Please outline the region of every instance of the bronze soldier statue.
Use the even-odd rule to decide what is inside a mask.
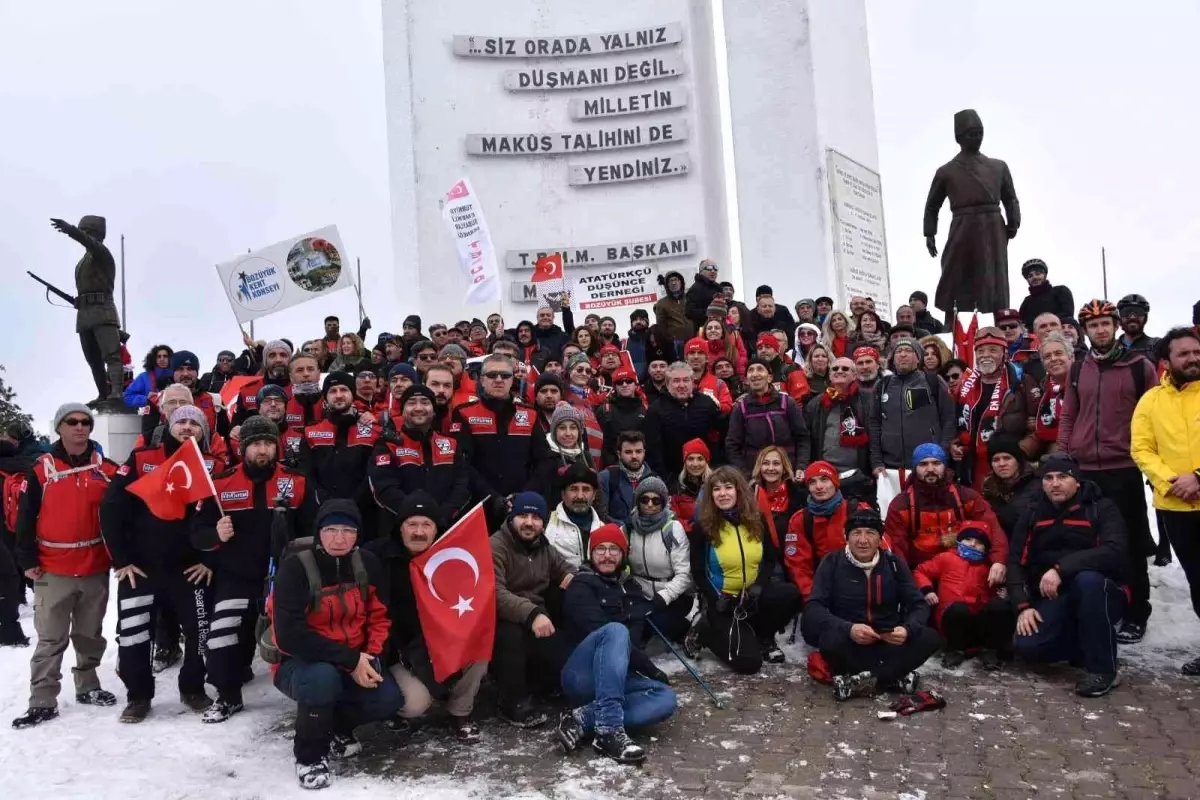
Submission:
[[[91,370],[99,395],[87,405],[114,411],[125,411],[123,400],[124,377],[120,348],[120,321],[114,299],[114,290],[116,267],[112,254],[103,243],[106,232],[105,217],[88,215],[81,218],[78,227],[57,218],[51,218],[52,227],[82,245],[86,252],[75,268],[77,327],[84,356]]]
[[[936,236],[938,215],[944,200],[949,196],[952,218],[942,258],[942,271],[936,292],[935,305],[947,313],[947,326],[953,326],[952,310],[956,303],[959,309],[990,312],[1009,307],[1009,280],[1007,264],[1007,240],[1015,237],[1021,222],[1019,205],[1009,168],[1004,161],[987,157],[979,152],[983,137],[983,125],[976,111],[969,109],[954,114],[955,139],[962,146],[959,154],[936,171],[927,199],[924,214],[924,233],[930,257],[937,257]]]

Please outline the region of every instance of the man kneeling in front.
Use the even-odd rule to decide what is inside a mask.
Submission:
[[[274,677],[275,686],[298,703],[294,749],[297,776],[303,789],[325,789],[332,781],[327,757],[350,757],[362,750],[352,731],[368,722],[392,719],[402,704],[402,695],[392,675],[379,662],[390,632],[382,565],[375,555],[358,549],[357,543],[362,522],[354,501],[337,499],[323,503],[316,518],[318,537],[312,548],[283,559],[267,609],[272,618],[275,641],[282,658]]]

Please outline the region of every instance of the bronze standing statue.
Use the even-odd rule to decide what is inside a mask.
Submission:
[[[979,152],[984,132],[980,116],[969,108],[954,115],[955,138],[962,148],[959,154],[936,171],[927,199],[924,215],[924,233],[930,257],[937,257],[936,236],[938,215],[944,200],[949,196],[952,219],[942,258],[942,269],[934,304],[947,313],[947,324],[952,325],[952,308],[990,312],[1009,307],[1009,280],[1007,264],[1007,241],[1015,237],[1021,222],[1019,205],[1009,168],[1004,161],[987,157]]]
[[[99,396],[87,405],[119,411],[125,410],[123,400],[124,377],[120,348],[120,321],[114,299],[114,291],[116,268],[113,256],[103,242],[106,232],[105,217],[88,215],[83,217],[77,227],[60,219],[50,219],[54,229],[68,236],[86,249],[75,270],[77,320],[76,326],[84,356],[90,368]]]

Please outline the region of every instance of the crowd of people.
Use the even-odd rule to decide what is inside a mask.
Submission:
[[[690,286],[680,272],[666,272],[653,314],[635,309],[623,337],[614,318],[545,309],[510,329],[498,314],[450,325],[406,317],[399,334],[342,333],[331,316],[320,339],[244,341],[241,351],[222,350],[208,372],[193,351],[156,344],[123,396],[142,416],[142,439],[123,465],[107,460],[91,436],[96,413],[87,404],[64,403],[53,416],[54,445],[43,452],[26,426],[11,425],[0,438],[6,548],[0,549],[0,645],[29,645],[17,616],[31,586],[35,599],[30,708],[12,724],[25,729],[57,718],[63,651],[72,643],[77,703],[112,707],[118,698],[98,682],[111,572],[117,579],[118,672],[126,694],[120,721],[137,724],[151,712],[157,675],[178,661],[179,700],[212,725],[241,712],[256,653],[270,665],[273,684],[297,705],[295,756],[300,785],[319,789],[333,780],[328,761],[358,753],[355,727],[374,720],[399,730],[422,726],[440,700],[458,741],[479,740],[473,705],[485,681],[495,688],[499,716],[522,729],[552,723],[567,753],[585,743],[621,763],[639,763],[647,753],[626,731],[666,720],[678,709],[670,679],[648,654],[664,644],[693,658],[708,654],[742,675],[787,661],[780,642],[799,633],[811,649],[804,668],[842,699],[903,692],[905,713],[939,707],[941,697],[921,690],[920,667],[938,651],[948,668],[975,657],[989,671],[1012,660],[1068,661],[1082,670],[1075,691],[1096,698],[1119,684],[1118,646],[1141,642],[1151,618],[1148,564],[1179,559],[1200,609],[1200,318],[1157,339],[1146,333],[1150,304],[1139,295],[1075,306],[1069,289],[1049,284],[1047,264],[1034,258],[1022,267],[1030,295],[951,351],[920,290],[885,320],[868,297],[801,299],[789,309],[764,285],[743,303],[712,260],[702,261]],[[437,680],[412,583],[412,562],[478,503],[488,519],[496,589],[495,653]],[[162,519],[131,486],[195,442],[217,491],[178,519]],[[1152,485],[1160,540],[1151,537],[1144,482]],[[1198,658],[1181,670],[1200,676]]]

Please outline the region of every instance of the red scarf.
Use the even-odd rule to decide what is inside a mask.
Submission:
[[[1036,433],[1039,440],[1043,442],[1054,442],[1057,438],[1061,412],[1064,399],[1062,393],[1063,387],[1047,375],[1044,391],[1036,414]]]
[[[835,404],[841,405],[840,445],[845,448],[860,448],[869,444],[869,434],[865,420],[860,420],[855,413],[852,401],[859,391],[859,385],[858,381],[853,381],[845,392],[841,392],[831,385],[827,387],[820,400],[822,406],[827,410],[832,410]]]
[[[1009,372],[1007,364],[1001,364],[999,380],[994,384],[991,397],[975,432],[976,439],[974,449],[978,453],[987,453],[987,444],[995,431],[1002,404],[1009,391]],[[958,428],[961,433],[966,434],[968,443],[974,424],[972,416],[984,388],[981,375],[976,369],[969,369],[963,378],[959,390],[958,401],[961,407]]]
[[[785,512],[789,510],[790,497],[788,491],[788,483],[784,479],[775,491],[770,493],[760,484],[756,490],[756,501],[763,515],[765,524],[773,544],[778,549],[780,545],[773,512]]]
[[[838,336],[834,336],[829,348],[833,353],[834,358],[838,358],[847,356],[850,349],[849,337],[842,335]]]

